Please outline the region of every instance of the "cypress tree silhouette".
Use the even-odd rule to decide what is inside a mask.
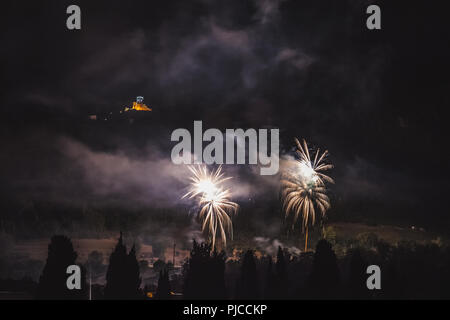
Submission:
[[[127,276],[129,285],[127,288],[127,292],[129,292],[131,296],[135,295],[137,299],[138,298],[142,298],[141,295],[140,287],[141,281],[139,265],[136,255],[136,248],[134,244],[128,255],[127,259],[127,263],[129,272],[128,277]]]
[[[283,249],[279,246],[277,254],[276,270],[278,278],[281,280],[282,279],[286,279],[287,275],[286,268],[286,263],[284,254]]]
[[[170,285],[168,271],[167,269],[164,269],[160,271],[160,273],[158,281],[158,286],[156,291],[155,298],[160,300],[169,299],[170,297]]]
[[[277,254],[277,261],[275,267],[276,273],[275,277],[276,279],[276,283],[274,293],[274,298],[279,299],[283,299],[287,297],[287,267],[284,253],[282,248],[279,246]]]
[[[139,287],[141,282],[139,267],[136,257],[135,246],[133,246],[128,255],[127,252],[126,247],[123,243],[122,231],[120,237],[116,246],[110,257],[110,261],[107,272],[106,279],[105,293],[104,297],[111,300],[116,299],[138,299],[142,297]]]
[[[244,256],[242,265],[241,270],[241,274],[238,280],[236,288],[236,298],[241,299],[255,299],[259,298],[258,281],[254,252],[252,250],[248,250]]]
[[[309,278],[308,291],[312,298],[320,298],[327,299],[336,298],[339,282],[339,273],[336,256],[329,242],[323,239],[317,244],[313,262],[313,268]]]
[[[367,276],[366,271],[367,266],[366,262],[362,258],[360,250],[356,250],[351,254],[348,287],[349,292],[349,297],[353,299],[366,299],[370,297],[369,292],[366,285]]]
[[[277,283],[276,276],[273,270],[272,257],[268,257],[268,263],[266,275],[266,282],[264,290],[264,298],[267,299],[275,299],[276,297],[276,293],[277,287],[276,289]]]
[[[184,266],[184,286],[183,291],[185,299],[224,299],[226,296],[226,292],[224,276],[225,266],[225,254],[223,251],[219,253],[215,250],[211,253],[211,246],[204,243],[198,244],[194,239],[193,244],[193,249],[191,250],[190,257]]]
[[[87,298],[86,294],[87,290],[85,279],[85,271],[80,265],[81,271],[81,290],[75,289],[69,290],[66,283],[68,278],[70,275],[66,273],[68,266],[76,264],[77,253],[74,251],[72,243],[68,237],[61,235],[56,235],[51,238],[51,241],[48,247],[48,255],[45,266],[39,281],[36,296],[37,299],[62,299],[66,300],[73,299],[83,299]]]

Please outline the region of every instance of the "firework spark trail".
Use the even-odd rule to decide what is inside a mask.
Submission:
[[[296,152],[300,159],[301,160],[297,161],[299,168],[299,173],[303,180],[307,180],[310,184],[311,181],[320,185],[324,185],[324,182],[334,183],[334,180],[330,177],[322,173],[322,172],[333,168],[333,165],[325,163],[326,158],[329,152],[326,149],[320,156],[320,149],[317,150],[314,156],[314,160],[312,162],[311,160],[308,147],[306,142],[303,138],[303,147],[297,138],[295,138],[297,148]]]
[[[238,205],[230,200],[230,193],[228,189],[225,189],[220,186],[224,181],[231,179],[231,177],[224,177],[221,166],[216,170],[210,173],[205,166],[192,167],[188,167],[192,174],[190,178],[191,184],[190,190],[181,198],[197,198],[200,208],[197,216],[202,223],[202,231],[208,233],[211,241],[213,249],[216,242],[216,235],[218,230],[224,246],[226,246],[227,233],[233,238],[232,221],[230,216],[238,211]]]
[[[322,172],[333,168],[333,165],[324,162],[329,151],[326,151],[321,154],[319,149],[315,152],[313,161],[311,161],[309,150],[305,139],[302,144],[295,138],[297,148],[296,152],[299,158],[289,170],[285,171],[281,181],[283,206],[286,217],[293,213],[293,220],[292,229],[296,223],[300,214],[302,215],[302,231],[306,230],[305,241],[305,252],[307,249],[308,223],[314,226],[316,219],[316,211],[318,210],[323,217],[330,206],[330,201],[326,193],[325,182],[334,183],[333,179]]]

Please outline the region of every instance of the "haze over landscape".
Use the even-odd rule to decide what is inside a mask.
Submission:
[[[122,230],[128,248],[136,243],[139,257],[151,263],[157,260],[171,261],[175,242],[179,268],[188,256],[194,239],[200,242],[207,240],[196,217],[197,205],[194,200],[182,199],[188,188],[189,169],[172,163],[170,134],[178,127],[193,131],[194,120],[202,120],[204,129],[251,128],[278,128],[280,132],[280,159],[293,157],[295,146],[294,137],[307,140],[312,149],[328,150],[333,169],[329,172],[336,183],[329,186],[330,207],[324,220],[311,230],[311,249],[318,242],[327,226],[335,235],[337,255],[344,256],[349,241],[373,234],[392,245],[407,241],[422,243],[448,243],[450,217],[444,203],[448,176],[444,110],[448,102],[449,48],[443,44],[448,35],[445,10],[423,7],[419,4],[383,3],[383,29],[373,33],[365,27],[366,1],[325,1],[319,5],[308,1],[197,1],[188,4],[181,1],[133,1],[78,1],[83,13],[82,30],[71,32],[65,28],[67,1],[7,2],[1,16],[1,27],[9,26],[0,36],[2,68],[1,74],[0,159],[0,278],[39,278],[47,255],[47,245],[54,234],[65,234],[71,238],[80,261],[84,263],[92,251],[100,252],[105,266]],[[228,254],[232,257],[251,247],[261,254],[275,256],[280,245],[293,255],[302,252],[304,237],[300,225],[293,230],[287,225],[280,198],[280,175],[261,176],[256,165],[224,165],[223,170],[231,179],[224,183],[231,191],[231,199],[240,206],[233,220],[234,239],[229,241]],[[123,112],[125,107],[131,107],[139,95],[152,110]],[[426,23],[416,24],[418,11]]]

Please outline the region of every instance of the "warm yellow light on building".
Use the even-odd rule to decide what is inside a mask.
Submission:
[[[125,111],[129,111],[133,110],[140,111],[152,111],[152,108],[149,107],[143,103],[143,98],[142,96],[138,96],[135,102],[133,102],[133,104],[131,108],[126,107],[124,110]]]

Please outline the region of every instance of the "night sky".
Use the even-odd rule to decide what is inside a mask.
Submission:
[[[81,206],[90,201],[113,201],[118,206],[144,205],[162,207],[178,206],[185,170],[170,165],[171,131],[181,127],[192,130],[193,120],[202,120],[205,128],[280,128],[281,154],[289,154],[294,146],[293,137],[305,138],[312,146],[328,150],[335,169],[330,173],[337,183],[331,187],[332,207],[330,219],[352,220],[379,219],[380,223],[417,224],[447,232],[450,220],[445,202],[448,178],[447,138],[444,131],[448,121],[445,111],[449,104],[450,80],[448,11],[437,2],[415,1],[375,1],[382,9],[382,29],[373,31],[366,29],[366,8],[373,1],[229,1],[54,1],[8,1],[2,4],[0,23],[1,90],[0,141],[1,204],[3,219],[22,219],[20,213],[30,202],[56,203],[67,200]],[[237,201],[256,201],[268,193],[276,197],[278,190],[273,180],[255,175],[250,168],[226,168],[238,180]],[[131,124],[115,115],[141,94],[154,110],[152,114]],[[80,5],[82,14],[82,30],[70,32],[66,27],[66,7],[71,4]],[[88,121],[89,114],[105,115],[112,112],[114,121]]]

